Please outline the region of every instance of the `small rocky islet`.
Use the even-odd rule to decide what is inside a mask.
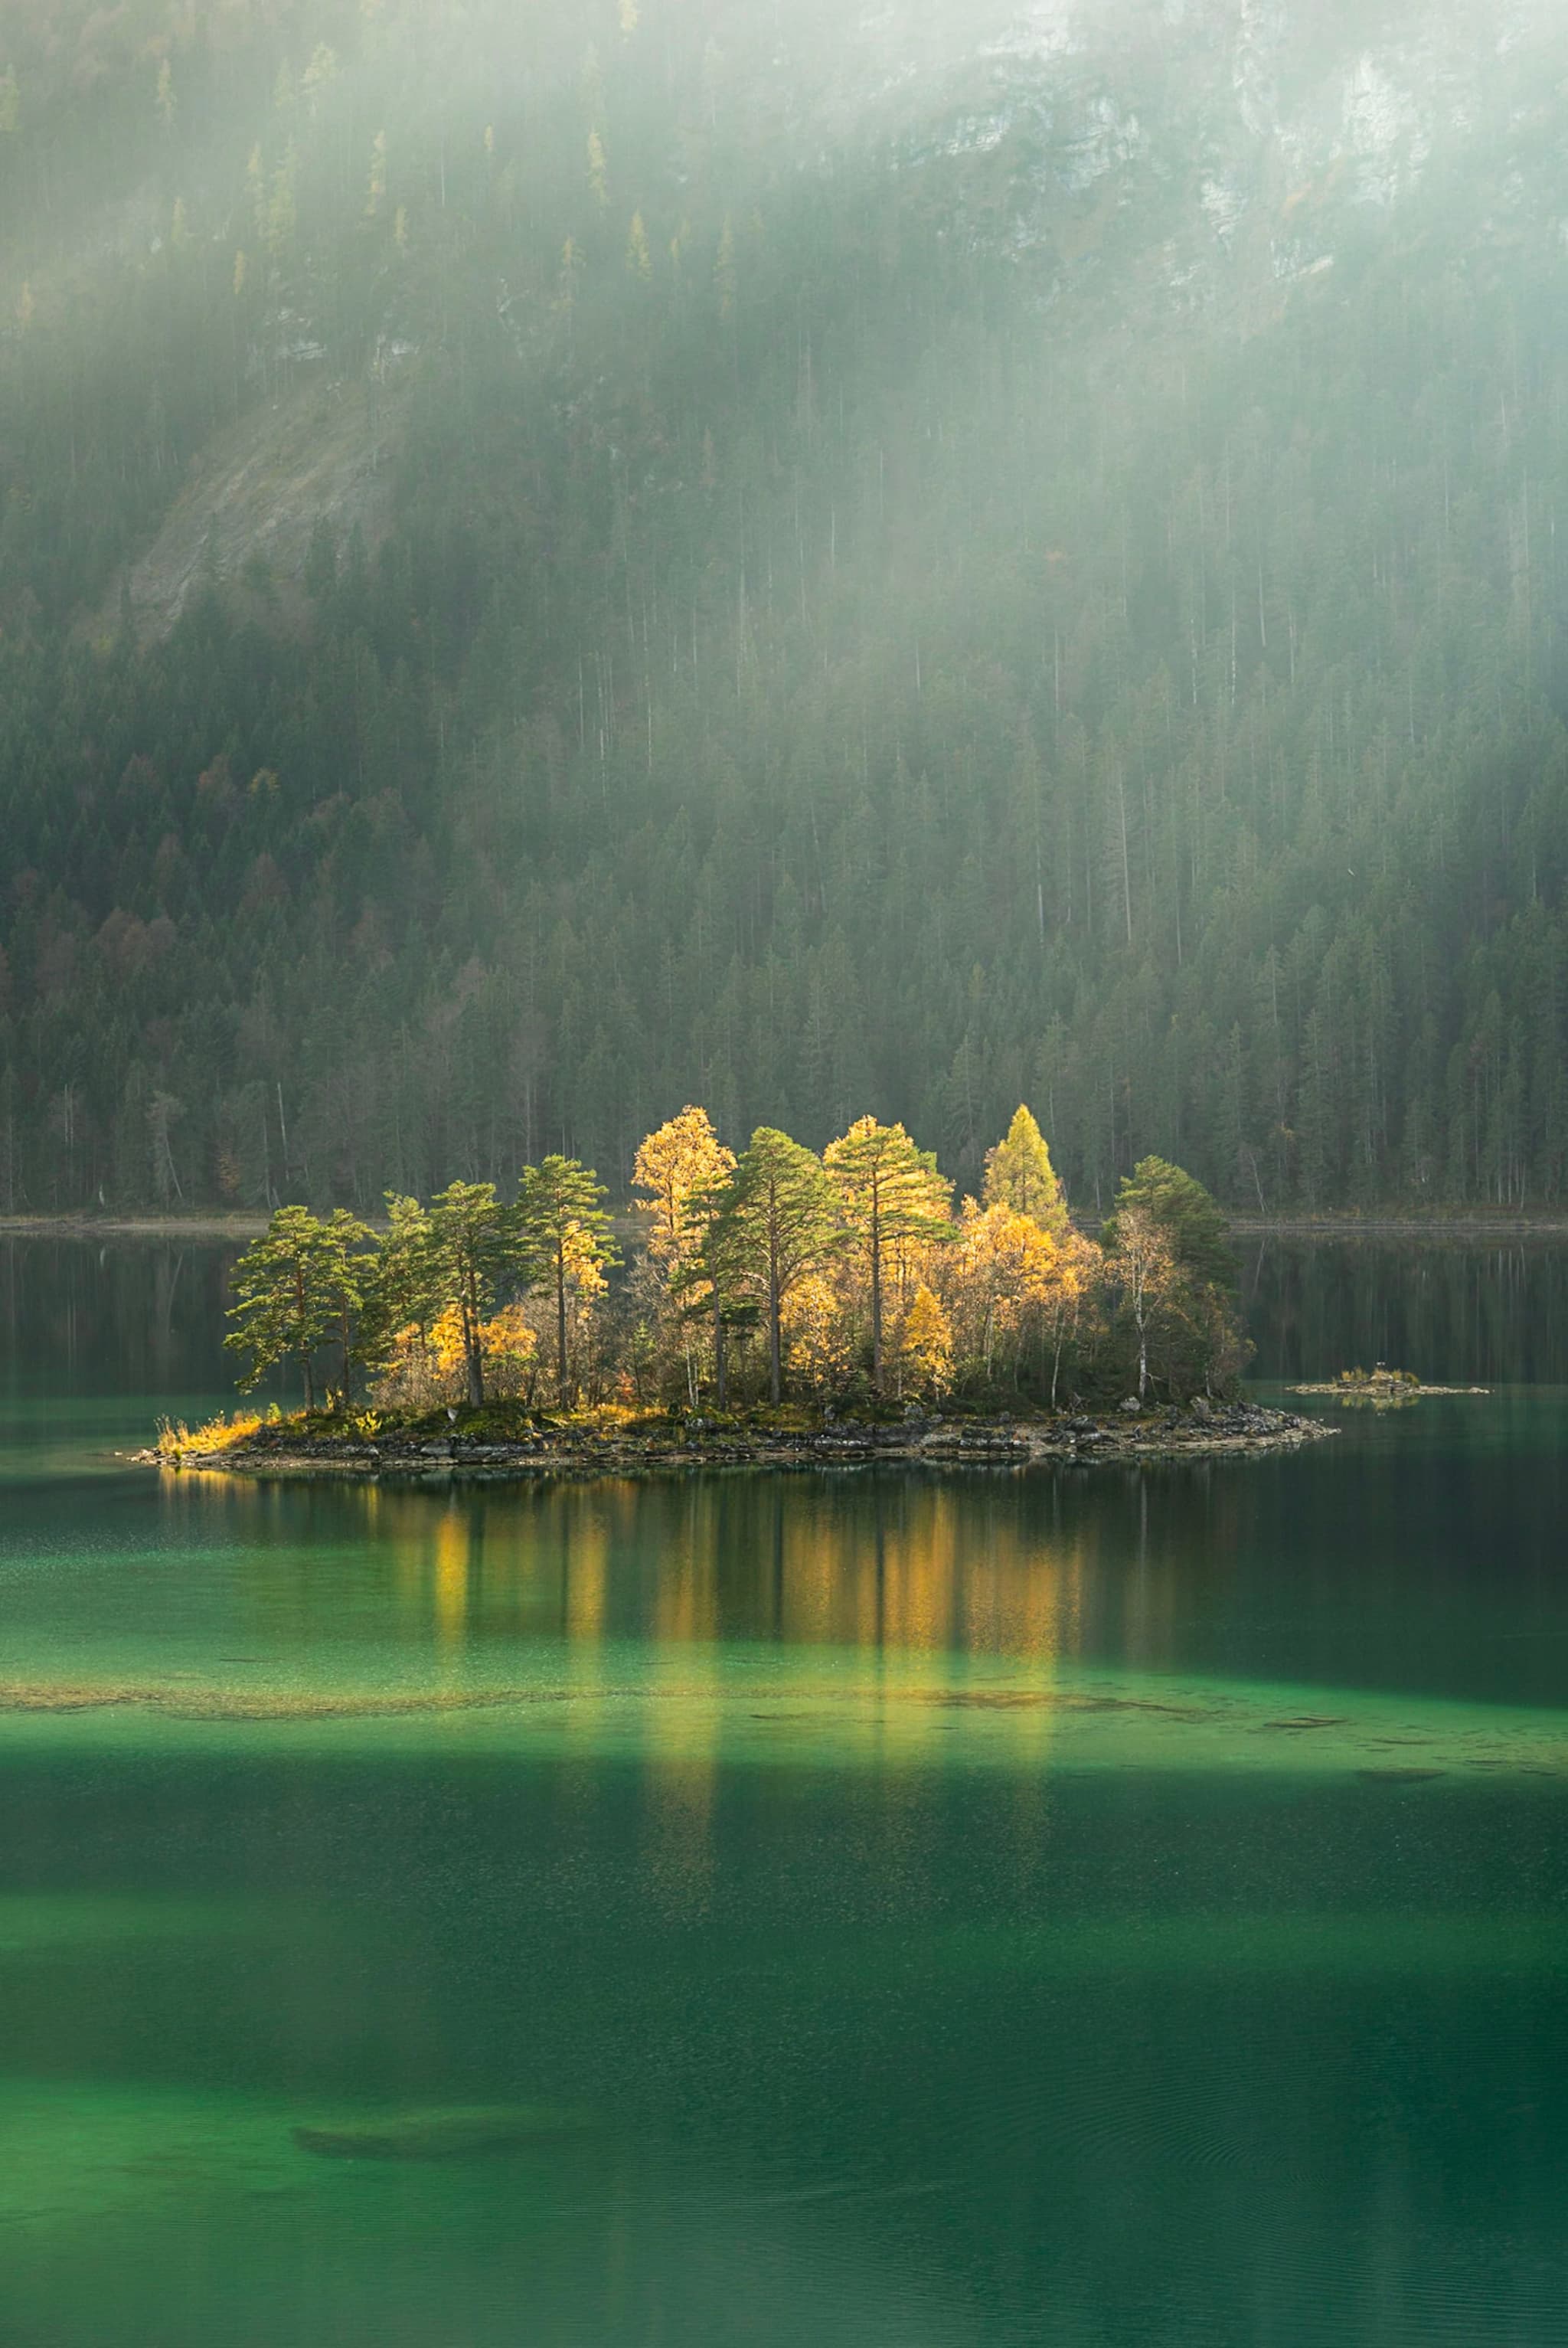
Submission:
[[[239,1443],[210,1445],[197,1435],[137,1456],[142,1463],[180,1472],[216,1472],[267,1479],[323,1478],[435,1483],[638,1477],[703,1469],[809,1470],[898,1465],[938,1470],[1150,1463],[1292,1450],[1336,1432],[1320,1419],[1246,1401],[1212,1402],[1201,1397],[1185,1408],[1124,1403],[1114,1415],[972,1417],[912,1414],[891,1423],[835,1416],[815,1424],[735,1424],[700,1416],[605,1428],[573,1424],[471,1428],[456,1420],[445,1432],[425,1424],[365,1430],[352,1421],[336,1429],[328,1419],[264,1421]]]
[[[1347,1408],[1369,1408],[1379,1411],[1401,1409],[1428,1397],[1487,1396],[1491,1389],[1474,1385],[1456,1385],[1424,1382],[1416,1373],[1378,1365],[1369,1373],[1358,1367],[1341,1371],[1334,1380],[1294,1385],[1288,1389],[1293,1396],[1329,1399]]]

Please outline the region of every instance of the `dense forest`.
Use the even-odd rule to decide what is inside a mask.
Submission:
[[[1561,1201],[1568,1174],[1568,578],[1555,528],[1568,470],[1568,174],[1558,108],[1568,41],[1548,11],[1437,7],[1320,8],[1309,35],[1267,6],[1104,5],[1074,36],[1026,42],[983,5],[867,15],[743,0],[3,0],[0,75],[0,1211],[297,1200],[368,1212],[384,1193],[516,1179],[548,1152],[593,1163],[624,1200],[641,1137],[696,1098],[732,1143],[766,1125],[818,1148],[868,1110],[923,1133],[967,1188],[1020,1097],[1032,1102],[1076,1210],[1109,1212],[1121,1176],[1157,1151],[1238,1206]]]

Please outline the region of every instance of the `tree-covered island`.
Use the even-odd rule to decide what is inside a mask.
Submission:
[[[595,1171],[559,1154],[527,1168],[510,1202],[491,1183],[454,1182],[428,1202],[391,1194],[380,1231],[347,1211],[283,1206],[235,1268],[228,1347],[243,1360],[242,1391],[296,1376],[304,1408],[242,1413],[198,1432],[166,1427],[156,1456],[170,1466],[387,1468],[429,1462],[595,1464],[607,1443],[624,1465],[629,1443],[653,1460],[675,1451],[761,1459],[915,1449],[927,1456],[1248,1447],[1306,1437],[1313,1423],[1242,1405],[1236,1385],[1246,1353],[1223,1212],[1194,1178],[1156,1157],[1138,1164],[1096,1238],[1075,1228],[1040,1126],[1024,1106],[986,1159],[982,1196],[963,1198],[903,1127],[864,1116],[819,1156],[778,1129],[760,1128],[738,1156],[721,1141],[705,1110],[691,1106],[646,1138],[636,1154],[631,1231],[624,1254]]]

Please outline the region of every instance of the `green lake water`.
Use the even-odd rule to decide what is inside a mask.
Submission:
[[[6,2348],[768,2348],[779,2344],[1297,2343],[1568,2343],[1568,1385],[1562,1255],[1337,1250],[1257,1252],[1246,1265],[1260,1371],[1278,1377],[1387,1350],[1431,1375],[1496,1379],[1493,1395],[1365,1416],[1301,1456],[1145,1472],[733,1478],[453,1496],[164,1479],[115,1461],[158,1415],[220,1400],[221,1257],[215,1250],[0,1248],[0,2340]],[[444,2157],[324,2157],[334,2141]]]

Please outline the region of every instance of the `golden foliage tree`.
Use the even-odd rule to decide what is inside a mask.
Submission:
[[[1106,1264],[1102,1250],[1091,1240],[1075,1231],[1069,1222],[1057,1242],[1057,1256],[1050,1295],[1046,1307],[1046,1336],[1050,1348],[1050,1405],[1057,1408],[1063,1355],[1070,1346],[1076,1351],[1087,1331],[1098,1326]]]
[[[1067,1232],[1069,1218],[1063,1189],[1053,1167],[1045,1138],[1029,1107],[1020,1105],[1004,1139],[988,1153],[985,1170],[984,1204],[1005,1203],[1016,1212],[1030,1217],[1060,1241]]]
[[[845,1385],[854,1360],[854,1331],[841,1286],[821,1272],[805,1274],[790,1292],[782,1312],[786,1356],[793,1381],[813,1392],[832,1392]]]
[[[925,1399],[938,1399],[948,1391],[952,1382],[954,1348],[952,1326],[943,1304],[932,1289],[923,1281],[917,1283],[907,1308],[898,1320],[892,1350],[899,1395],[907,1394]]]
[[[638,1212],[647,1219],[647,1243],[651,1253],[662,1264],[677,1267],[693,1259],[701,1248],[703,1226],[696,1210],[697,1201],[728,1179],[735,1165],[734,1154],[720,1141],[705,1109],[690,1106],[645,1138],[635,1156],[633,1186],[649,1195],[637,1202]]]
[[[710,1309],[718,1313],[718,1291],[703,1274],[701,1261],[715,1199],[734,1170],[735,1155],[719,1141],[706,1110],[690,1106],[645,1138],[635,1156],[633,1186],[649,1195],[635,1203],[646,1231],[647,1254],[659,1284],[655,1307],[660,1352],[673,1350],[683,1366],[689,1398],[695,1399],[696,1379],[690,1334],[693,1313]],[[723,1336],[714,1321],[715,1384],[721,1373]]]
[[[1017,1380],[1028,1340],[1041,1330],[1057,1281],[1060,1253],[1055,1241],[1037,1221],[1000,1200],[985,1207],[965,1200],[948,1284],[950,1308],[961,1359],[979,1367],[988,1385],[1000,1370]]]

